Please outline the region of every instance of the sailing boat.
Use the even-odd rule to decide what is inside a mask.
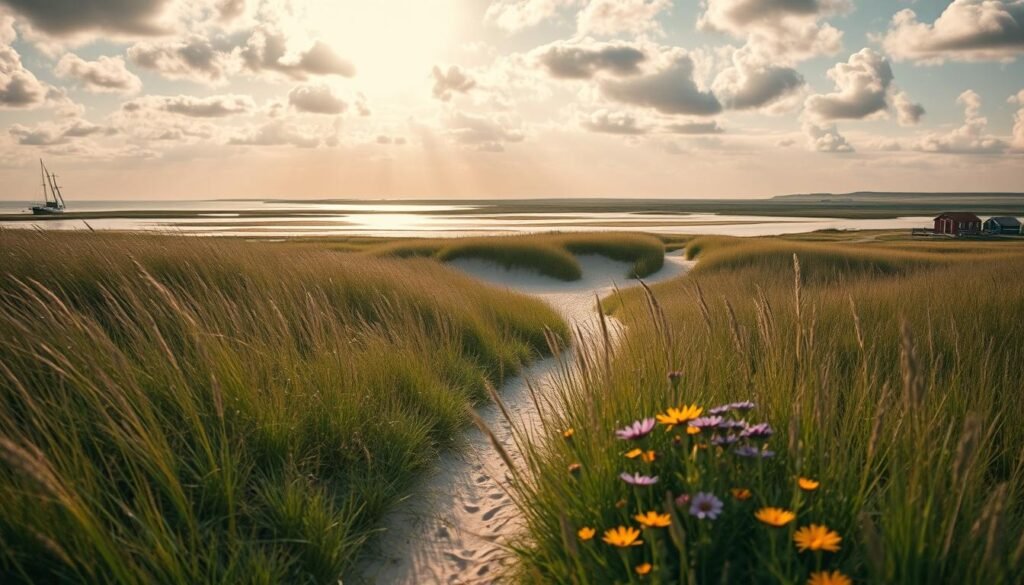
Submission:
[[[51,215],[64,213],[65,209],[64,201],[59,187],[56,181],[56,174],[50,174],[40,158],[40,162],[44,200],[44,204],[31,207],[32,213],[36,215]]]

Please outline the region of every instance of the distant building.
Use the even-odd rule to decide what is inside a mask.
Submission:
[[[1021,235],[1021,222],[1017,219],[1013,217],[1003,216],[999,217],[992,217],[985,221],[983,225],[983,230],[987,233],[1003,235]]]
[[[958,236],[980,234],[982,227],[982,221],[977,215],[966,212],[946,212],[934,218],[934,233]]]

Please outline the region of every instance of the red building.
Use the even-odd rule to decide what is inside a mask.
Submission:
[[[977,215],[965,212],[946,212],[934,218],[934,232],[937,234],[945,234],[957,236],[979,234],[982,227],[982,221]]]

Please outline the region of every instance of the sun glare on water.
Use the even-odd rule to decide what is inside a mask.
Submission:
[[[356,80],[371,92],[396,93],[423,84],[434,65],[444,63],[443,54],[445,49],[453,44],[455,0],[342,0],[326,2],[318,1],[306,4],[305,17],[307,28],[317,33],[357,67]]]

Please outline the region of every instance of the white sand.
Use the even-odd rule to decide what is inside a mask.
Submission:
[[[458,449],[443,454],[430,477],[385,521],[385,532],[357,570],[357,584],[465,584],[494,582],[505,563],[513,562],[504,545],[523,527],[514,504],[505,492],[506,468],[484,434],[476,428],[467,431]],[[508,270],[485,261],[464,259],[449,264],[478,279],[540,298],[557,310],[588,341],[600,336],[596,301],[614,290],[636,285],[625,276],[630,265],[600,256],[580,256],[583,278],[574,282],[561,282],[526,270]],[[499,394],[518,424],[528,429],[538,426],[538,416],[527,386],[528,381],[539,395],[550,389],[559,372],[559,358],[549,358],[535,363],[502,386]],[[510,426],[493,404],[477,411],[514,459],[518,460]],[[652,283],[672,278],[689,270],[693,265],[676,252],[667,256],[664,268],[644,281]],[[572,360],[571,353],[561,359]]]

